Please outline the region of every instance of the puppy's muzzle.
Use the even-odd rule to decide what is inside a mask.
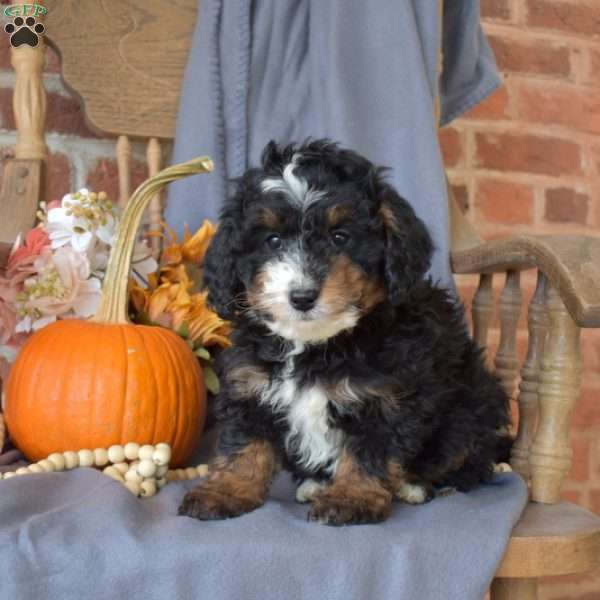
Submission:
[[[298,288],[290,291],[289,298],[290,303],[293,308],[299,311],[306,312],[312,309],[315,305],[319,296],[319,290],[315,288]]]

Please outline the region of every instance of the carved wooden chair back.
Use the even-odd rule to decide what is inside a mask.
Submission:
[[[108,0],[101,2],[81,2],[77,0],[45,0],[46,41],[59,51],[62,62],[62,75],[66,86],[81,98],[87,120],[92,127],[116,138],[115,151],[118,170],[119,202],[122,206],[131,195],[132,141],[145,142],[148,172],[151,177],[162,168],[164,152],[174,137],[179,98],[185,64],[197,15],[197,0],[150,1]],[[13,62],[17,75],[14,103],[18,130],[17,157],[45,159],[47,150],[44,139],[45,97],[41,81],[44,52],[42,45],[28,52],[13,52]],[[149,206],[148,224],[151,231],[161,230],[163,199],[158,195]],[[151,237],[155,256],[160,253],[160,238]]]

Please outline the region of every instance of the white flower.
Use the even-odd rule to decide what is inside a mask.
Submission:
[[[30,315],[26,315],[15,325],[15,333],[27,333],[31,331],[32,327],[32,319]]]
[[[52,248],[58,248],[67,245],[69,245],[79,252],[86,252],[94,238],[93,233],[85,228],[88,226],[85,220],[81,218],[77,218],[70,214],[70,210],[62,207],[52,209],[48,211],[48,220],[46,228],[48,230]]]
[[[50,315],[42,317],[35,318],[30,315],[26,315],[17,325],[15,329],[16,333],[27,333],[31,331],[36,331],[51,323],[55,322],[57,319],[56,315]]]
[[[94,315],[98,309],[101,296],[101,284],[100,280],[94,277],[92,277],[86,281],[80,283],[79,288],[79,292],[73,303],[73,315],[76,317],[88,318]]]
[[[84,253],[89,251],[98,239],[109,246],[114,244],[117,221],[115,217],[115,209],[104,193],[97,194],[89,192],[85,187],[78,192],[65,195],[62,200],[61,206],[48,210],[46,227],[50,236],[52,248],[57,248],[69,245],[77,251]]]
[[[112,214],[106,214],[106,223],[98,225],[95,233],[100,240],[109,246],[113,246],[116,240],[117,221]]]

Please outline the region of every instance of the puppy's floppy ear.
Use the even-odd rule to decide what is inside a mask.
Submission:
[[[237,225],[233,216],[224,214],[221,218],[217,231],[207,251],[205,258],[203,276],[204,284],[208,291],[208,300],[216,312],[224,319],[231,320],[235,317],[236,311],[240,308],[237,299],[243,288],[242,283],[236,271],[234,252],[238,239]]]
[[[416,215],[411,206],[389,185],[380,181],[375,185],[378,189],[379,209],[379,215],[383,223],[386,239],[386,254],[384,260],[384,272],[389,298],[392,304],[396,305],[406,301],[409,290],[422,279],[430,266],[433,249],[433,243],[425,225]]]

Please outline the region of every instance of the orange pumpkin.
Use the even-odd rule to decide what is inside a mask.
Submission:
[[[188,346],[177,334],[163,328],[131,324],[127,316],[129,271],[136,235],[144,209],[165,184],[185,176],[212,170],[212,161],[205,157],[167,168],[140,186],[127,205],[120,224],[117,241],[111,254],[103,286],[99,311],[91,321],[61,320],[40,330],[27,341],[13,365],[6,389],[5,416],[10,436],[30,460],[38,461],[51,453],[137,442],[141,444],[170,443],[173,451],[172,464],[179,467],[187,460],[197,445],[205,418],[206,391],[198,361]]]

